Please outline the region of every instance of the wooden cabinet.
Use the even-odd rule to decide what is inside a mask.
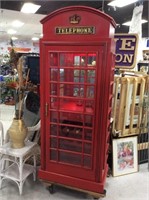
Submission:
[[[40,43],[40,68],[41,120],[41,167],[39,171],[39,178],[51,182],[78,189],[99,193],[104,193],[104,185],[108,168],[107,164],[108,150],[108,144],[111,108],[114,68],[114,54],[115,46],[113,38],[114,35],[115,23],[112,18],[95,9],[81,6],[81,7],[76,6],[74,7],[69,7],[58,10],[52,13],[41,21],[43,25],[43,38]]]

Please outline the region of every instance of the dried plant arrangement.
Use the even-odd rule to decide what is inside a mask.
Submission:
[[[23,114],[23,103],[25,95],[25,91],[29,88],[27,87],[28,85],[28,81],[29,73],[29,69],[26,76],[27,77],[23,77],[23,69],[24,61],[23,56],[21,56],[18,61],[17,67],[18,77],[18,83],[16,89],[16,96],[15,100],[16,98],[15,111],[15,118],[17,119],[21,119]]]

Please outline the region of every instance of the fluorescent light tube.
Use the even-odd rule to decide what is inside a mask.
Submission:
[[[131,25],[131,21],[129,21],[124,23],[121,25],[130,26]],[[141,22],[142,24],[148,22],[147,20],[142,19]]]
[[[26,13],[36,13],[36,11],[42,6],[31,3],[24,3],[24,4],[21,9],[21,12]]]
[[[15,37],[11,37],[12,40],[17,40],[19,38]]]
[[[15,27],[21,27],[25,24],[24,23],[18,20],[16,20],[12,22],[12,26]]]
[[[37,37],[33,37],[32,40],[34,41],[38,41],[40,39]]]
[[[107,5],[115,7],[123,7],[136,2],[139,0],[115,0],[113,1],[108,4]]]

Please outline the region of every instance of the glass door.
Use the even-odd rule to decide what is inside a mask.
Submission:
[[[47,117],[47,126],[49,130],[46,141],[47,141],[47,149],[46,147],[48,157],[47,164],[47,168],[50,169],[50,168],[56,172],[69,175],[71,172],[75,176],[94,179],[95,177],[94,158],[95,150],[94,146],[95,134],[96,103],[97,83],[97,72],[99,65],[99,50],[89,51],[67,51],[62,48],[62,51],[48,50],[48,70],[47,72],[49,77],[47,89],[47,100],[49,107],[49,114]],[[88,177],[83,173],[79,172],[87,172]]]

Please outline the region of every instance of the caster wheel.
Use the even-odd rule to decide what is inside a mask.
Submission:
[[[104,193],[103,193],[105,197],[106,195],[106,190],[104,188]]]
[[[96,196],[97,195],[93,196],[93,199],[100,199],[101,196],[101,198],[106,196],[106,191],[105,189],[101,195],[100,193],[98,197],[98,195]]]
[[[54,193],[54,186],[52,185],[50,186],[47,187],[47,188],[51,195],[52,194]]]

